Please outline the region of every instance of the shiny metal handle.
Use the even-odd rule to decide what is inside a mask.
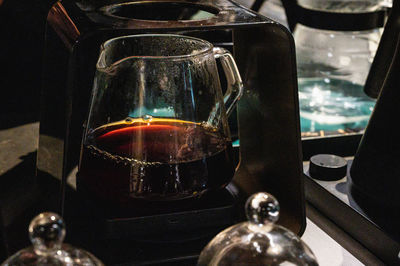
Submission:
[[[240,98],[243,94],[243,83],[239,72],[235,62],[232,55],[227,50],[223,48],[215,47],[213,49],[214,57],[221,60],[222,66],[226,77],[227,83],[227,89],[225,94],[223,98],[226,108],[226,113],[228,117],[233,110],[235,105]]]

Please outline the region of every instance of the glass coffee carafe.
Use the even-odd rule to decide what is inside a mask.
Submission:
[[[160,202],[193,198],[202,195],[207,191],[222,188],[228,184],[232,178],[235,170],[232,156],[232,147],[227,119],[243,91],[242,81],[231,54],[224,49],[214,47],[209,42],[186,36],[163,34],[155,35],[145,34],[119,37],[109,40],[102,45],[99,58],[83,140],[77,182],[77,186],[96,198],[126,208],[134,207],[138,201]],[[227,89],[223,96],[215,58],[219,58],[227,80]]]
[[[333,135],[347,133],[355,133],[363,131],[367,124],[375,104],[375,100],[364,94],[363,87],[378,45],[381,34],[382,20],[382,0],[360,0],[356,1],[336,0],[297,0],[298,4],[303,13],[294,31],[297,58],[301,127],[304,137],[320,135]]]

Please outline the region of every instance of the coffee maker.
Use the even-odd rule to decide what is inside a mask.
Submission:
[[[396,102],[399,98],[398,89],[400,81],[397,75],[400,63],[399,44],[399,28],[395,22],[400,17],[400,1],[393,1],[393,6],[382,37],[364,89],[366,93],[377,97],[377,103],[353,160],[350,171],[351,181],[351,193],[354,199],[369,218],[386,231],[398,243],[400,239],[400,231],[397,225],[400,220],[400,204],[397,190],[399,186],[400,179],[398,175],[399,170],[397,164],[399,157],[397,151],[397,132],[391,129],[393,121],[397,119],[399,113]],[[390,258],[395,258],[393,251]]]
[[[44,185],[57,181],[62,189],[56,196],[54,210],[60,212],[71,226],[71,242],[91,250],[107,263],[159,263],[196,257],[203,246],[214,233],[243,217],[241,211],[244,200],[251,194],[258,191],[267,191],[276,196],[281,204],[281,224],[301,236],[305,228],[305,220],[303,180],[294,42],[291,34],[286,28],[229,0],[137,1],[58,1],[50,8],[47,19],[39,141],[37,163],[37,175]],[[82,136],[100,45],[110,38],[143,33],[172,33],[200,38],[232,51],[243,79],[245,91],[237,107],[237,131],[240,144],[235,147],[238,168],[232,181],[224,192],[217,195],[210,195],[190,209],[178,210],[160,216],[154,215],[124,219],[108,219],[94,210],[95,216],[87,215],[94,205],[90,200],[83,203],[75,188],[75,170],[78,163]],[[156,244],[165,251],[147,261]],[[131,244],[139,238],[144,239],[147,244]],[[193,239],[197,240],[195,245],[186,244]],[[207,235],[201,242],[198,235]],[[93,235],[88,235],[87,231],[93,231]],[[104,243],[98,239],[108,239]]]

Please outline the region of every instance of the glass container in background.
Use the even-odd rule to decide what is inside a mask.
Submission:
[[[360,132],[364,130],[375,105],[375,100],[367,96],[363,91],[363,87],[379,42],[381,34],[381,26],[378,21],[382,14],[382,7],[385,3],[380,0],[358,1],[334,0],[298,0],[299,9],[306,12],[300,15],[294,33],[297,57],[301,129],[303,137],[312,136]]]

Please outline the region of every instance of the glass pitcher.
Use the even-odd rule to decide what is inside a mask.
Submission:
[[[77,183],[78,189],[83,188],[97,198],[122,206],[131,207],[137,201],[167,201],[198,197],[207,191],[222,188],[229,183],[233,176],[235,168],[232,158],[232,147],[227,119],[243,91],[242,81],[232,55],[224,49],[215,47],[207,41],[185,36],[164,34],[154,35],[145,34],[119,37],[109,40],[102,45],[84,134]],[[220,59],[227,81],[227,92],[223,96],[217,69],[216,58]]]
[[[348,132],[360,132],[365,128],[375,104],[375,100],[367,96],[362,90],[378,45],[381,34],[381,24],[373,25],[368,23],[372,20],[367,20],[363,17],[378,17],[382,9],[382,0],[359,0],[355,1],[339,0],[298,0],[298,4],[310,18],[302,19],[296,26],[294,33],[298,66],[298,74],[299,94],[302,132],[315,133],[324,131],[327,135]],[[354,20],[358,23],[350,23]]]

